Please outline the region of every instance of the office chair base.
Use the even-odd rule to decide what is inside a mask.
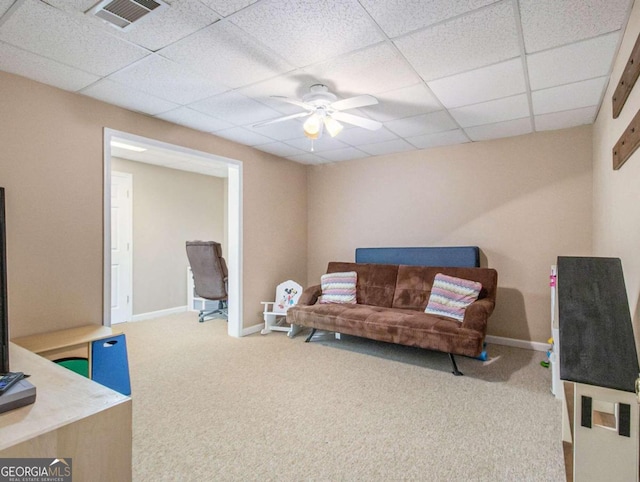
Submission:
[[[224,319],[228,321],[228,309],[226,301],[218,301],[218,308],[213,310],[208,311],[202,310],[199,313],[198,322],[204,322],[206,317],[211,317],[217,314],[223,315],[220,317],[213,317],[215,318]]]

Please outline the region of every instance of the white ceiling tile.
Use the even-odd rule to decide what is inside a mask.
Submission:
[[[108,78],[124,85],[132,87],[152,95],[180,104],[188,104],[223,92],[227,89],[195,74],[188,69],[165,58],[155,55],[151,55],[136,63],[109,76]]]
[[[352,160],[364,158],[370,155],[360,150],[353,147],[347,147],[347,148],[325,151],[319,154],[319,157],[331,162],[336,162]]]
[[[284,102],[282,100],[271,98],[271,96],[278,96],[296,99],[301,99],[303,95],[308,94],[310,86],[319,82],[314,78],[300,69],[273,78],[238,89],[237,92],[252,98],[284,114],[292,114],[303,111],[300,107]]]
[[[418,148],[423,149],[456,144],[460,144],[469,142],[469,139],[462,130],[458,129],[454,130],[406,138],[406,140]]]
[[[496,2],[498,0],[468,0],[463,2],[447,0],[387,0],[383,1],[377,0],[361,0],[362,5],[366,8],[388,36],[393,37],[422,28],[471,11],[486,5]]]
[[[444,111],[432,113],[386,122],[384,126],[401,137],[409,137],[451,130],[457,127],[449,115]]]
[[[520,0],[520,11],[526,51],[530,53],[574,42],[606,33],[621,29],[626,21],[630,0]]]
[[[360,146],[357,148],[371,155],[382,155],[408,151],[410,150],[414,150],[414,146],[402,139],[398,139],[394,140],[379,143],[369,144]]]
[[[468,127],[480,125],[489,124],[515,119],[523,118],[529,115],[529,105],[526,93],[505,98],[458,108],[450,110],[451,114],[462,127]]]
[[[596,106],[592,106],[571,110],[534,116],[536,131],[553,130],[560,129],[593,123],[595,119],[598,110]]]
[[[151,50],[156,51],[181,39],[217,21],[220,17],[213,11],[197,1],[187,0],[171,0],[170,8],[166,8],[155,14],[144,17],[130,30],[126,32],[120,32],[121,37]]]
[[[22,76],[50,85],[66,90],[73,91],[79,90],[100,79],[100,77],[82,71],[18,48],[2,42],[0,42],[0,70],[16,74]]]
[[[429,82],[428,85],[445,107],[452,108],[488,101],[525,92],[526,88],[523,66],[520,57],[511,60],[475,70]]]
[[[532,90],[536,90],[602,76],[608,75],[619,39],[619,32],[614,32],[609,34],[557,48],[533,54],[527,56],[529,77]]]
[[[76,19],[44,3],[34,0],[26,0],[0,27],[0,40],[40,55],[93,74],[104,76],[148,55],[148,51],[117,38],[102,30],[88,28]]]
[[[161,55],[189,68],[195,72],[217,84],[224,85],[235,88],[264,80],[293,69],[289,64],[248,36],[240,29],[227,21],[216,23],[159,51]]]
[[[254,3],[259,0],[200,0],[204,4],[211,8],[223,16],[228,16]]]
[[[341,131],[338,136],[341,141],[354,146],[368,144],[396,139],[398,138],[397,136],[387,129],[383,127],[377,130],[373,131],[366,129],[355,127],[353,128],[346,128]]]
[[[15,0],[0,0],[0,16],[1,18],[15,2]]]
[[[300,163],[305,164],[319,164],[325,162],[325,159],[321,158],[314,154],[310,153],[306,153],[300,155],[288,156],[287,159]]]
[[[305,137],[304,136],[296,139],[286,141],[287,144],[307,152],[314,152],[319,153],[330,150],[350,147],[348,145],[330,136],[325,134],[318,139],[313,141]]]
[[[256,149],[276,155],[282,157],[287,157],[297,155],[302,155],[306,153],[303,150],[289,145],[281,142],[274,142],[272,143],[259,145],[255,146]]]
[[[351,95],[367,93],[372,94],[396,89],[416,84],[420,79],[406,61],[391,47],[384,42],[371,47],[333,59],[307,67],[303,70],[320,82],[329,85],[332,91],[346,95]]]
[[[170,122],[206,132],[213,132],[234,127],[233,125],[229,123],[194,110],[187,107],[181,106],[176,109],[160,114],[157,117]]]
[[[280,113],[269,108],[264,105],[236,92],[227,92],[189,105],[189,107],[212,116],[237,125],[248,125],[275,118],[280,116]]]
[[[247,128],[258,134],[269,137],[269,138],[281,141],[289,140],[299,138],[303,135],[303,127],[302,123],[294,119],[258,127],[248,126]]]
[[[362,108],[361,111],[373,119],[383,122],[442,110],[440,103],[423,83],[419,83],[411,86],[375,95],[380,103],[370,107]]]
[[[511,120],[497,123],[466,128],[465,131],[470,138],[474,141],[478,141],[494,139],[521,135],[533,132],[530,116],[519,119]]]
[[[343,0],[339,2],[312,2],[293,0],[263,0],[231,17],[231,21],[297,67],[304,66],[382,41],[383,37],[373,25],[371,20],[356,0]]]
[[[261,144],[272,143],[274,140],[249,130],[242,127],[233,127],[233,128],[222,130],[215,132],[215,135],[221,137],[238,142],[239,143],[250,146],[255,146]]]
[[[397,46],[414,66],[422,77],[427,81],[492,64],[518,56],[520,52],[514,12],[511,2],[502,2],[494,5],[395,40]]]
[[[107,79],[104,79],[82,90],[81,93],[99,100],[128,109],[152,115],[156,115],[178,107],[176,104],[167,101],[123,86]]]
[[[535,115],[574,109],[591,106],[598,105],[604,88],[608,80],[608,77],[602,77],[532,92],[533,110]]]

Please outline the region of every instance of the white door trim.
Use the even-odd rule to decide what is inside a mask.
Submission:
[[[133,193],[133,175],[129,173],[115,171],[111,171],[111,178],[116,177],[123,179],[126,183],[128,192],[126,210],[127,216],[125,220],[126,224],[125,231],[127,234],[127,262],[128,270],[127,283],[128,289],[126,294],[127,298],[126,306],[125,321],[131,321],[133,316],[132,314],[133,296],[133,235],[133,205],[132,201]],[[113,229],[110,222],[109,226],[110,230]],[[113,286],[111,286],[111,294],[113,290]],[[111,196],[110,199],[110,206],[111,208]]]
[[[229,295],[228,306],[228,335],[236,337],[243,337],[243,324],[242,301],[243,293],[242,270],[242,191],[243,167],[241,161],[211,154],[108,128],[104,128],[103,157],[104,161],[103,238],[103,325],[111,326],[110,300],[111,282],[111,247],[110,230],[111,222],[110,209],[111,187],[111,149],[110,145],[112,137],[116,137],[167,149],[199,157],[207,160],[226,163],[228,170],[228,239],[227,254]]]

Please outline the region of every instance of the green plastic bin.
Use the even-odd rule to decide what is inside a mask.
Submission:
[[[87,358],[74,357],[70,357],[54,361],[58,364],[83,376],[89,379],[89,366]]]

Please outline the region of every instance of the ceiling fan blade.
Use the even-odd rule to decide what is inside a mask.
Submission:
[[[356,108],[363,107],[371,105],[378,104],[378,100],[374,97],[370,95],[360,95],[357,96],[333,102],[330,107],[338,111]]]
[[[377,121],[354,115],[342,112],[335,112],[331,114],[334,119],[350,124],[365,128],[369,130],[376,130],[382,127],[382,123]]]
[[[258,124],[253,125],[254,128],[260,127],[292,119],[308,116],[312,114],[312,112],[300,112],[302,113],[298,113],[278,118],[258,123]]]
[[[312,105],[296,99],[292,99],[287,97],[281,96],[269,96],[272,98],[288,103],[301,107],[307,110],[312,111],[316,108]]]

